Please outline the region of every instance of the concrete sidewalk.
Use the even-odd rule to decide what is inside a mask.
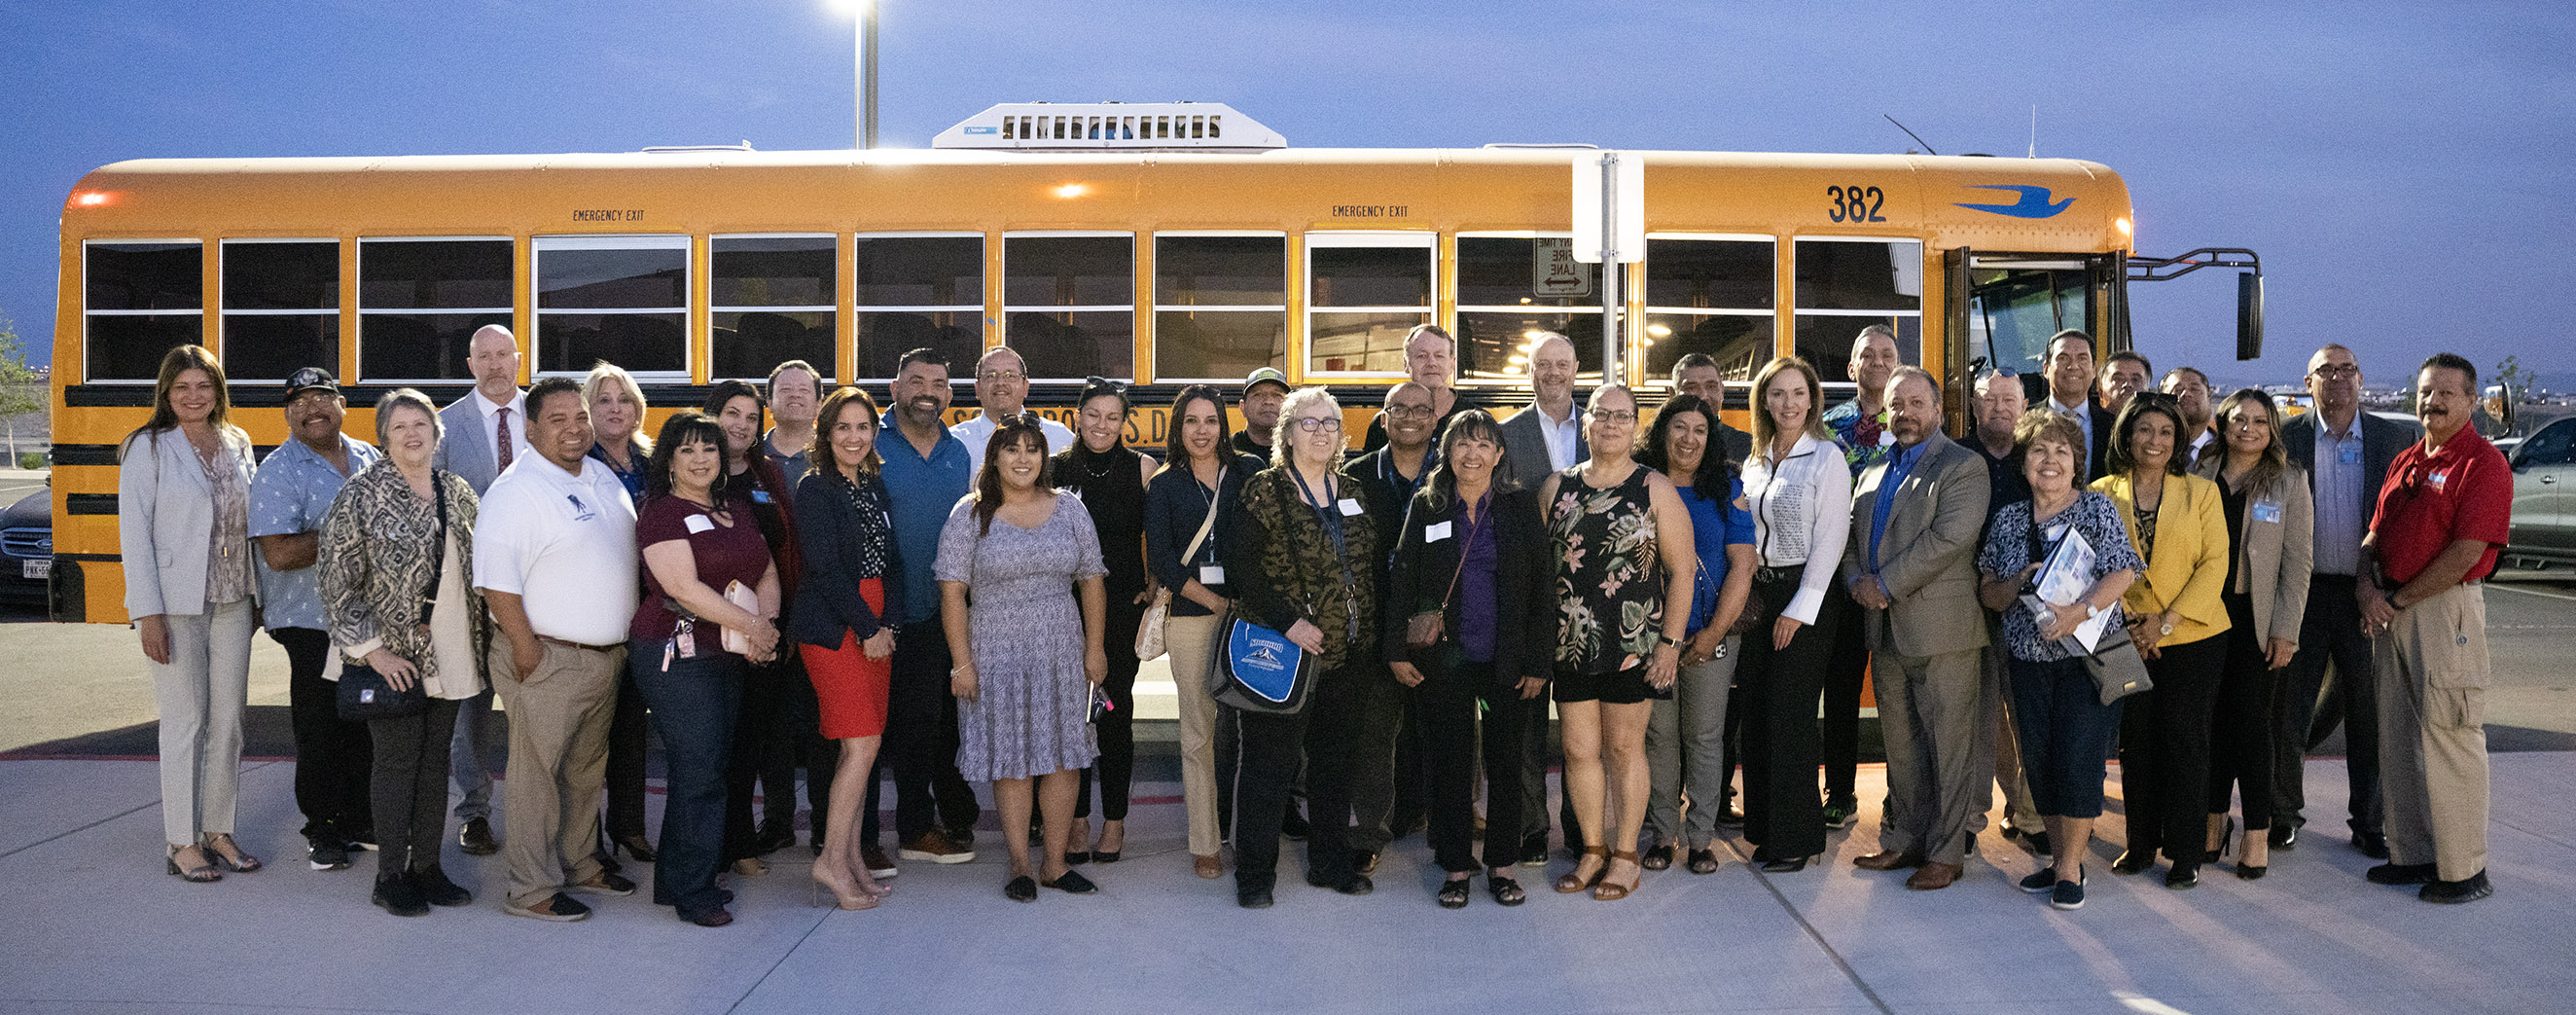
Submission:
[[[1851,833],[1835,833],[1824,864],[1793,875],[1763,875],[1733,858],[1715,875],[1649,872],[1636,897],[1611,905],[1545,890],[1564,864],[1520,872],[1531,902],[1507,911],[1478,894],[1466,911],[1440,911],[1429,898],[1439,876],[1418,836],[1390,849],[1372,897],[1350,898],[1303,886],[1291,846],[1276,909],[1235,909],[1231,883],[1191,877],[1175,783],[1140,782],[1124,862],[1086,867],[1105,894],[1081,899],[1047,891],[1034,906],[1005,901],[1003,857],[989,812],[975,863],[951,867],[908,862],[884,906],[855,914],[808,906],[805,851],[776,853],[769,877],[738,879],[734,927],[700,930],[637,897],[597,900],[591,921],[551,926],[500,912],[497,862],[447,851],[446,868],[479,896],[474,906],[405,921],[367,905],[372,854],[345,872],[312,872],[302,863],[288,762],[253,762],[244,770],[241,838],[270,868],[199,886],[162,875],[156,769],[152,761],[0,761],[0,1013],[166,1013],[273,1011],[474,1013],[927,1012],[1596,1012],[1999,1013],[2566,1012],[2576,984],[2576,752],[2495,756],[2492,900],[2442,907],[2361,879],[2371,863],[2343,840],[2344,777],[2339,762],[2312,761],[2307,774],[2312,823],[2298,850],[2274,853],[2269,878],[2239,882],[2222,861],[2190,892],[2107,872],[2117,844],[2096,844],[2087,907],[2058,913],[2012,885],[2038,861],[1989,831],[1961,884],[1937,893],[1906,892],[1898,875],[1856,871],[1849,861],[1876,848],[1874,802]],[[1860,775],[1864,801],[1884,792],[1875,766]]]

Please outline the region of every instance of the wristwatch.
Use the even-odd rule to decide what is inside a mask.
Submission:
[[[1659,635],[1659,640],[1660,644],[1676,648],[1677,650],[1685,646],[1686,642],[1682,639],[1673,637],[1669,635]]]

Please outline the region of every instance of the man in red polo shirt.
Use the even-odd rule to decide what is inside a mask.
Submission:
[[[2426,431],[2422,441],[2397,455],[2383,488],[2365,545],[2376,574],[2363,588],[2363,624],[2373,636],[2381,715],[2382,780],[2390,861],[2366,872],[2372,883],[2421,886],[2419,899],[2463,904],[2492,894],[2486,871],[2489,780],[2482,698],[2490,673],[2482,586],[2509,535],[2514,480],[2503,456],[2470,425],[2477,384],[2475,366],[2459,356],[2442,352],[2428,359],[2418,371],[2418,413]]]

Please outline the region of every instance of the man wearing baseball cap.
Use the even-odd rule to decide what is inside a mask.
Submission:
[[[308,858],[314,870],[341,870],[349,867],[351,849],[376,849],[370,800],[370,738],[365,724],[341,721],[336,708],[336,685],[323,676],[331,651],[316,559],[322,521],[345,481],[381,457],[373,446],[342,433],[346,402],[331,372],[318,366],[296,369],[287,381],[284,413],[291,438],[269,455],[254,474],[249,503],[249,534],[259,546],[257,575],[264,626],[288,655],[291,717],[297,755],[294,790],[309,848]]]
[[[1284,374],[1278,369],[1264,366],[1253,371],[1245,378],[1239,405],[1246,423],[1231,439],[1236,452],[1258,457],[1266,468],[1272,457],[1271,446],[1279,414],[1290,387]]]

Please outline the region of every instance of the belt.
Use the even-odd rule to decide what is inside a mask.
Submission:
[[[622,647],[615,645],[606,646],[592,645],[549,636],[539,635],[537,639],[544,643],[575,649],[601,653],[610,652]]]

